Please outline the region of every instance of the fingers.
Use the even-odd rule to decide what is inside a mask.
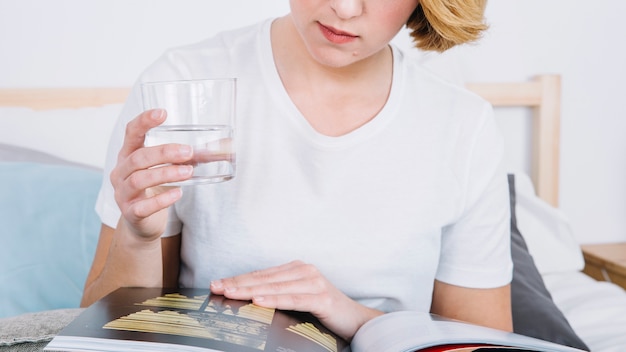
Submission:
[[[305,264],[299,261],[296,261],[278,266],[256,271],[230,278],[227,278],[215,281],[211,283],[211,287],[216,294],[224,294],[226,291],[233,292],[238,288],[242,288],[248,286],[252,286],[288,280],[294,280],[303,275],[292,270]]]
[[[171,144],[165,144],[152,147],[142,148],[136,150],[124,159],[120,158],[117,166],[114,170],[112,176],[117,181],[123,182],[127,181],[129,189],[123,191],[141,190],[166,183],[171,182],[181,181],[190,177],[193,169],[193,165],[186,165],[193,156],[193,150],[189,145]]]
[[[164,182],[171,182],[191,177],[194,167],[187,165],[178,166],[174,165],[159,168],[157,169],[141,170],[134,173],[125,181],[121,181],[115,188],[115,198],[125,219],[137,233],[145,237],[154,237],[159,235],[162,231],[161,226],[164,226],[164,222],[160,221],[156,224],[147,220],[155,214],[166,209],[182,198],[182,190],[178,187],[153,187]],[[175,174],[175,176],[165,176],[168,174]]]
[[[118,163],[109,176],[115,192],[115,198],[126,221],[134,232],[145,237],[153,237],[161,231],[165,223],[166,215],[152,216],[170,206],[182,197],[181,189],[159,186],[168,183],[183,181],[192,177],[194,167],[188,163],[193,156],[193,150],[191,146],[178,144],[168,144],[151,147],[144,147],[145,136],[148,130],[161,124],[166,118],[165,111],[157,109],[144,112],[128,123],[123,145],[118,155]]]
[[[309,308],[308,302],[320,304],[320,300],[332,287],[328,282],[314,266],[299,261],[295,261],[287,264],[234,277],[215,281],[211,283],[211,291],[216,294],[221,294],[233,299],[251,299],[266,307],[275,304],[282,309],[305,310]]]
[[[145,198],[147,189],[166,183],[187,180],[193,172],[192,165],[179,165],[188,163],[193,156],[193,150],[189,145],[167,144],[144,148],[145,135],[149,129],[157,126],[165,121],[166,115],[165,111],[160,109],[145,111],[128,123],[123,145],[118,155],[118,163],[111,173],[110,178],[116,192],[116,199],[122,208],[128,203]],[[166,195],[150,200],[151,204],[139,206],[138,209],[152,209],[157,205],[168,204],[170,198]]]
[[[231,299],[250,300],[255,304],[263,307],[297,311],[310,312],[319,319],[321,323],[349,341],[360,326],[373,317],[382,314],[382,312],[364,306],[351,299],[327,281],[315,266],[298,261],[294,261],[284,265],[257,271],[234,277],[211,282],[211,291],[215,294],[219,294]]]
[[[146,133],[152,128],[162,124],[166,118],[166,111],[162,109],[155,109],[151,110],[147,110],[139,115],[127,124],[124,139],[124,143],[118,155],[122,158],[127,157],[136,150],[143,147]]]
[[[138,222],[172,205],[182,197],[182,190],[178,187],[174,187],[161,193],[140,199],[136,199],[125,206],[121,209],[124,216],[126,218],[133,223]]]
[[[157,189],[147,192],[147,190],[166,183],[182,181],[191,178],[193,171],[193,165],[176,165],[187,162],[191,157],[193,152],[190,146],[170,144],[138,149],[128,157],[120,160],[117,166],[111,173],[111,182],[114,187],[116,199],[122,210],[134,202],[148,200],[142,204],[136,204],[136,210],[130,209],[136,215],[148,213],[163,206],[169,206],[175,194],[155,196],[163,192]]]

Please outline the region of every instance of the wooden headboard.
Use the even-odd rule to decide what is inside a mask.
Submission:
[[[528,107],[532,109],[532,137],[531,176],[537,195],[553,206],[558,207],[559,193],[559,171],[560,137],[561,91],[561,79],[559,75],[540,75],[527,82],[499,83],[475,83],[467,84],[468,88],[492,103],[493,107]]]
[[[468,88],[480,95],[497,107],[528,107],[532,109],[533,113],[532,151],[531,176],[538,196],[554,206],[558,206],[559,190],[560,103],[561,99],[560,75],[540,75],[527,82],[475,83],[467,84]],[[0,89],[0,106],[24,106],[39,110],[62,108],[75,108],[104,105],[124,102],[130,90],[129,88],[44,88],[42,89]]]
[[[95,107],[110,104],[123,103],[130,92],[130,88],[25,88],[17,89],[0,89],[0,106],[15,106],[28,107],[35,110],[42,110],[68,108]]]

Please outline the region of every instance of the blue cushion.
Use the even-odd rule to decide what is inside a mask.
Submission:
[[[22,162],[0,162],[0,240],[0,318],[24,313],[53,309],[78,307],[85,279],[93,258],[100,228],[100,220],[93,209],[102,178],[100,171],[69,165]]]

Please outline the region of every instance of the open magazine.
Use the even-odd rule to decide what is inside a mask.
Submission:
[[[56,336],[46,347],[45,351],[201,351],[244,352],[264,351],[285,352],[340,352],[465,351],[480,351],[486,348],[499,346],[516,347],[512,351],[531,351],[564,352],[579,350],[528,337],[449,320],[426,313],[412,312],[398,312],[383,315],[364,324],[349,344],[326,328],[310,314],[264,308],[255,305],[248,301],[238,301],[211,294],[208,289],[181,288],[172,289],[158,288],[121,288],[108,295],[88,308]]]
[[[448,319],[427,313],[412,311],[400,311],[383,315],[369,321],[358,330],[352,341],[352,352],[407,352],[420,351],[427,352],[450,351],[479,351],[492,352],[496,350],[511,351],[534,351],[551,352],[582,351],[575,348],[560,345],[534,338]]]

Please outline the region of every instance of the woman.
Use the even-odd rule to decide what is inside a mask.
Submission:
[[[491,107],[481,99],[432,75],[389,43],[406,23],[420,49],[441,51],[478,38],[483,29],[484,0],[290,0],[291,12],[286,16],[222,34],[197,44],[170,50],[143,73],[138,82],[231,76],[238,78],[237,177],[226,183],[186,188],[165,188],[157,185],[191,178],[191,148],[180,144],[143,148],[145,132],[163,122],[167,113],[161,110],[143,111],[137,85],[126,104],[111,143],[106,169],[111,175],[103,184],[97,207],[104,224],[82,303],[87,305],[120,286],[210,286],[212,292],[236,299],[252,299],[257,305],[312,312],[325,325],[349,341],[361,324],[382,313],[403,309],[422,310],[501,329],[511,330],[509,282],[511,278],[507,181],[499,167],[503,144],[493,121]]]

